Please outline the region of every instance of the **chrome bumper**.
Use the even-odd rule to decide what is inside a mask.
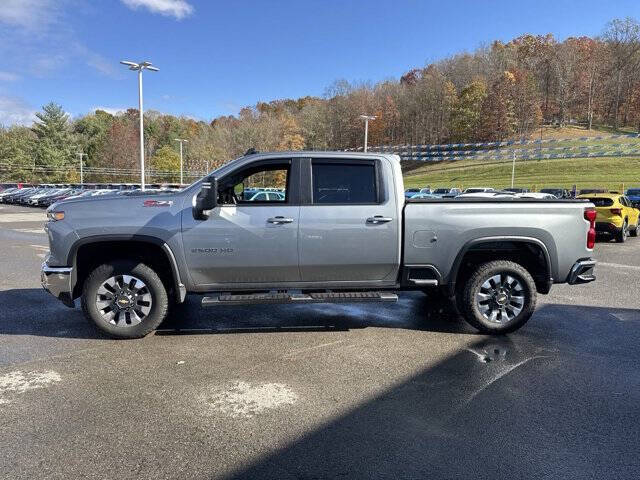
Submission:
[[[596,278],[594,274],[594,269],[596,264],[596,260],[580,260],[574,264],[568,276],[567,283],[572,284],[579,284],[588,283],[594,281]]]
[[[72,279],[73,267],[49,267],[46,262],[42,264],[41,271],[41,283],[43,288],[48,292],[61,301],[67,306],[72,308],[75,306],[72,297]]]

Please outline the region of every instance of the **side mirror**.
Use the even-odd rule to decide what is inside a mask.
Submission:
[[[198,220],[206,220],[209,216],[203,212],[214,209],[217,205],[217,196],[218,186],[216,177],[210,177],[207,181],[203,182],[200,192],[196,195],[195,203],[192,210],[194,218]]]

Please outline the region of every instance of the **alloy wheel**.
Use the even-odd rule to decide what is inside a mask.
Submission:
[[[138,278],[128,275],[116,275],[105,280],[97,291],[95,305],[102,318],[108,322],[119,327],[126,327],[136,325],[143,321],[151,311],[152,303],[152,296],[146,284]]]
[[[524,289],[520,281],[512,276],[507,274],[498,274],[490,277],[482,284],[479,291],[476,295],[476,302],[478,309],[484,317],[486,319],[493,323],[502,324],[512,320],[520,314],[524,307],[525,300]]]

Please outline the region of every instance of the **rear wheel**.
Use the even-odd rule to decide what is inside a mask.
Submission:
[[[633,229],[630,229],[629,232],[630,236],[635,237],[637,237],[640,232],[638,230],[640,227],[640,216],[639,216]]]
[[[515,331],[528,321],[535,309],[537,294],[534,280],[525,268],[514,262],[503,260],[489,262],[479,265],[466,282],[462,295],[458,304],[467,322],[482,332],[490,334],[502,334]]]
[[[624,243],[626,240],[629,234],[629,227],[627,221],[628,220],[625,220],[621,229],[616,235],[616,241],[619,243]]]
[[[157,273],[145,264],[133,261],[116,261],[98,267],[91,272],[84,283],[82,299],[82,307],[86,317],[100,330],[115,338],[141,338],[157,328],[166,317],[168,306],[168,298],[166,288]]]

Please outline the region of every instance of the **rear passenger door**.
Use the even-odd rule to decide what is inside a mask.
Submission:
[[[383,181],[394,177],[390,164],[380,159],[367,159],[359,160],[332,158],[306,159],[306,195],[300,210],[299,233],[299,256],[301,279],[306,282],[354,282],[361,283],[395,281],[398,272],[400,241],[400,224],[393,183]]]

